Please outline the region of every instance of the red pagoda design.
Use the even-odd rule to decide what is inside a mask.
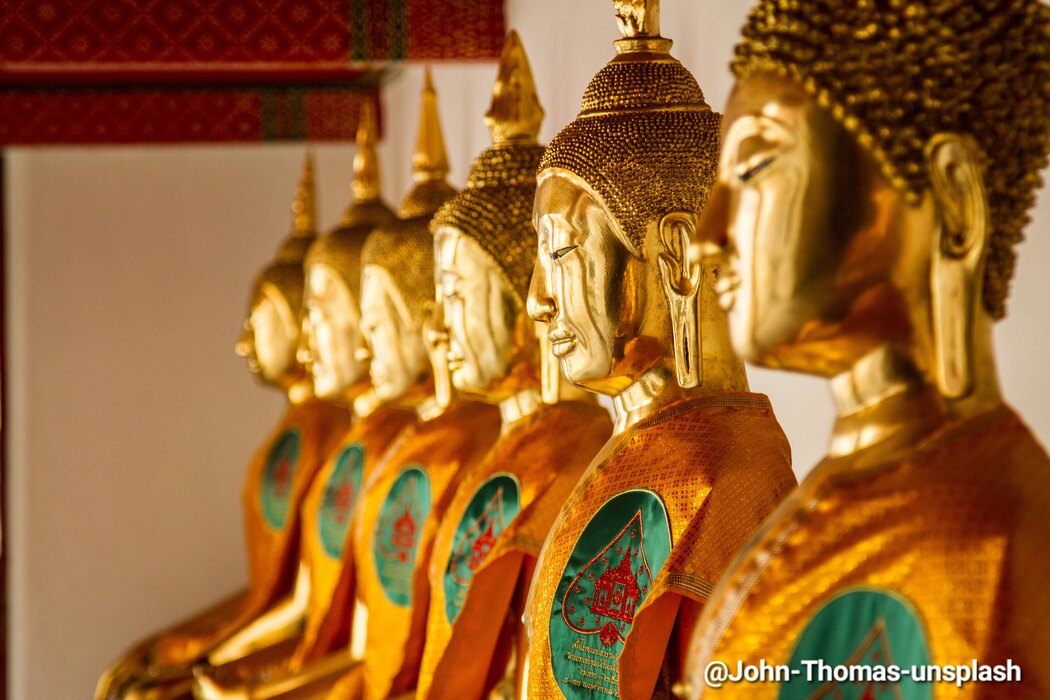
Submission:
[[[284,497],[288,495],[289,477],[291,471],[289,461],[287,457],[283,457],[274,471],[274,492],[277,497]]]
[[[471,548],[470,555],[468,561],[468,567],[471,571],[475,571],[485,560],[492,548],[496,542],[496,538],[493,527],[493,523],[490,521],[487,528],[484,533],[477,538]]]
[[[627,553],[615,568],[608,566],[605,571],[594,583],[594,596],[589,609],[593,613],[632,624],[636,605],[639,600],[641,592],[632,564],[632,549],[628,548]]]
[[[338,524],[342,525],[347,521],[351,503],[351,491],[350,484],[345,480],[339,487],[335,493],[332,503],[335,510],[335,519]]]
[[[884,620],[879,619],[869,631],[859,646],[842,664],[850,666],[885,666],[893,663],[891,651]],[[861,680],[851,684],[841,684],[831,681],[820,687],[812,697],[816,700],[831,700],[855,693],[859,684],[863,688],[858,700],[900,700],[901,696],[899,685],[893,682],[878,682],[871,680]],[[850,685],[851,694],[847,689]]]
[[[397,556],[400,561],[407,561],[409,557],[409,553],[414,548],[417,526],[409,507],[406,507],[403,513],[393,524],[393,530],[391,538],[391,542],[398,551]]]

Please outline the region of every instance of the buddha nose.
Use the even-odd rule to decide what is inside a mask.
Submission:
[[[243,358],[247,358],[251,355],[253,346],[253,337],[251,325],[248,321],[245,321],[242,330],[241,336],[235,344],[234,351],[236,355]]]
[[[554,300],[551,295],[547,293],[546,275],[541,266],[537,264],[531,277],[526,304],[526,311],[533,320],[540,323],[549,323],[553,318],[557,308]]]
[[[444,306],[443,302],[428,301],[424,309],[424,339],[429,349],[433,349],[449,342],[449,331],[445,319]]]
[[[728,242],[729,190],[724,184],[718,184],[712,191],[704,208],[697,226],[695,245],[699,246],[705,253],[715,247],[724,248]]]
[[[370,362],[372,358],[372,354],[369,347],[366,343],[362,343],[354,352],[354,357],[357,362],[364,363]]]

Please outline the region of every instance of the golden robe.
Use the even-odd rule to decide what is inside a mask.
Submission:
[[[206,611],[147,641],[131,654],[142,656],[142,662],[149,670],[149,676],[135,679],[111,676],[102,681],[101,692],[119,697],[123,688],[133,685],[141,690],[158,682],[188,675],[190,666],[258,615],[290,589],[294,580],[298,558],[299,508],[313,478],[336,442],[346,430],[350,420],[349,411],[313,398],[290,405],[281,420],[249,464],[246,482],[242,497],[249,568],[249,588]],[[137,671],[133,664],[124,667],[117,674]],[[170,695],[157,687],[158,698]]]
[[[384,453],[400,432],[416,422],[415,413],[390,406],[380,406],[370,414],[359,420],[349,429],[317,475],[302,504],[300,558],[309,578],[309,595],[303,632],[287,640],[215,669],[214,677],[221,684],[237,684],[298,672],[306,665],[348,644],[354,609],[353,596],[355,578],[350,524],[363,487]]]
[[[678,673],[683,661],[674,639],[675,623],[692,625],[695,609],[705,601],[725,568],[763,520],[795,486],[788,443],[765,396],[747,393],[726,393],[684,400],[663,408],[610,441],[581,479],[544,547],[532,585],[527,622],[530,637],[528,687],[529,700],[608,697],[645,698],[668,695],[668,673]]]
[[[513,642],[521,638],[520,621],[527,586],[542,544],[554,521],[586,467],[611,434],[612,424],[606,409],[585,402],[564,402],[544,408],[514,424],[500,439],[483,462],[462,482],[436,536],[429,572],[431,596],[424,653],[417,690],[417,698],[484,698],[505,672]]]
[[[1009,408],[1003,406],[956,422],[872,467],[857,467],[853,460],[828,460],[817,466],[796,492],[772,516],[723,581],[710,605],[711,623],[695,632],[696,665],[701,671],[711,659],[726,662],[734,672],[738,663],[785,665],[802,670],[787,683],[726,683],[721,689],[703,688],[703,696],[757,699],[826,697],[831,698],[1049,698],[1050,686],[1050,459],[1025,425]],[[806,682],[804,660],[838,664],[957,665],[1014,663],[1021,668],[1021,683],[919,684],[911,682]],[[702,689],[702,675],[694,679],[694,688]]]
[[[499,435],[500,419],[496,407],[471,401],[459,401],[437,417],[402,433],[384,456],[365,489],[355,517],[353,545],[357,575],[356,595],[368,611],[365,660],[338,683],[330,697],[343,700],[380,699],[414,690],[423,649],[429,594],[426,574],[436,531],[461,480],[485,455]]]

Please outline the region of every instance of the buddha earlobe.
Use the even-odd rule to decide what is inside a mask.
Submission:
[[[935,377],[939,391],[945,398],[958,399],[970,394],[974,387],[974,371],[975,315],[982,312],[981,306],[984,266],[989,234],[988,208],[982,173],[980,151],[971,139],[952,134],[938,134],[927,144],[926,153],[938,221],[931,250],[931,290],[933,335],[936,355]]]
[[[691,259],[692,238],[696,230],[696,216],[686,212],[673,212],[664,216],[659,223],[659,237],[663,251],[658,257],[663,293],[668,304],[678,384],[684,388],[698,387],[702,382],[701,347],[699,321],[699,294],[702,276],[702,267],[700,263]]]
[[[439,408],[446,409],[451,405],[454,397],[452,382],[447,359],[449,340],[448,330],[445,324],[443,304],[433,301],[427,301],[424,308],[423,333],[424,342],[432,369],[434,382],[434,400]]]

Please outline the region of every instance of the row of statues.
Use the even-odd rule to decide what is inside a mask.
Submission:
[[[507,37],[486,122],[492,138],[459,193],[450,185],[435,92],[427,73],[410,191],[395,212],[380,197],[374,114],[362,110],[351,205],[336,230],[316,237],[309,166],[293,206],[294,230],[256,282],[240,351],[261,380],[288,393],[288,410],[249,467],[243,501],[250,573],[247,590],[135,646],[102,675],[95,698],[532,698],[1042,698],[1050,696],[1050,527],[1050,459],[999,393],[992,349],[992,323],[1003,315],[1014,256],[1050,145],[1050,11],[1035,0],[757,0],[731,66],[737,80],[724,116],[712,111],[696,81],[660,34],[657,0],[613,0],[620,31],[615,56],[588,85],[579,114],[546,147],[537,141],[543,114],[523,47],[514,31]],[[828,456],[797,486],[787,441],[765,396],[749,392],[744,361],[828,377],[838,411]],[[1016,665],[1024,676],[1015,683],[928,684],[912,679],[816,678],[800,673],[815,659],[831,665]],[[706,672],[713,664],[788,667],[795,675],[717,683]],[[596,393],[611,398],[612,416],[593,399]]]

